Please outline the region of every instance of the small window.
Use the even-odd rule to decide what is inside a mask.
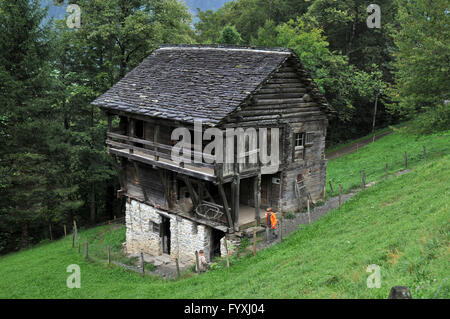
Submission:
[[[295,133],[295,146],[296,148],[303,147],[304,145],[304,133]]]
[[[160,224],[150,221],[150,226],[152,230],[152,232],[159,234],[160,232]]]
[[[305,145],[311,145],[313,144],[314,134],[314,133],[309,132],[307,133],[306,134]]]

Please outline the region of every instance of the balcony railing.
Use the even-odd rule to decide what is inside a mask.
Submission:
[[[129,136],[113,132],[107,132],[107,143],[109,152],[113,154],[171,170],[202,179],[215,182],[221,180],[225,182],[232,179],[233,175],[242,174],[257,174],[261,167],[259,162],[255,163],[240,163],[236,164],[232,163],[216,163],[214,156],[191,150],[188,158],[181,154],[175,161],[172,155],[172,145],[163,144],[152,141]],[[199,163],[192,160],[191,156],[207,159],[209,163],[203,161]],[[248,158],[254,153],[260,150],[254,150],[245,153],[244,157]]]

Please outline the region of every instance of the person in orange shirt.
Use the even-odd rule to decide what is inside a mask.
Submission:
[[[278,236],[277,235],[276,231],[278,223],[275,213],[271,211],[273,210],[271,208],[267,208],[266,211],[266,226],[267,240],[269,241],[274,239]]]

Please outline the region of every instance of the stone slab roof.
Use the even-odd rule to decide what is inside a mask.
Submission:
[[[91,103],[107,110],[121,111],[159,118],[192,123],[195,118],[211,125],[216,125],[226,116],[237,108],[273,72],[291,56],[296,54],[290,50],[282,48],[269,48],[271,49],[212,45],[162,46],[156,50],[140,64],[105,93]]]
[[[108,109],[127,112],[160,118],[191,122],[195,119],[200,119],[206,123],[216,124],[228,114],[236,109],[258,86],[266,78],[293,53],[287,49],[280,48],[260,49],[240,47],[206,46],[193,45],[189,46],[163,46],[156,50],[140,64],[105,93],[96,99],[92,104]]]

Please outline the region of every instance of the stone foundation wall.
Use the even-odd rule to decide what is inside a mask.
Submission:
[[[162,224],[162,219],[161,214],[170,219],[170,232],[171,236],[170,243],[170,256],[172,260],[178,258],[180,263],[187,264],[195,264],[195,251],[204,250],[205,256],[208,261],[210,256],[211,227],[199,224],[184,218],[161,211],[151,206],[139,202],[131,199],[130,203],[126,202],[126,241],[127,253],[138,253],[143,252],[150,255],[157,256],[162,254],[162,244],[160,234],[153,231],[153,223]]]
[[[161,216],[157,213],[157,209],[132,199],[130,203],[126,202],[126,241],[127,253],[138,253],[142,252],[151,255],[156,256],[162,253],[161,239],[158,233],[153,232],[153,223],[160,224],[162,220]]]
[[[170,229],[171,233],[171,258],[173,259],[178,258],[181,263],[188,264],[195,264],[195,251],[204,250],[204,254],[207,260],[209,261],[210,252],[211,228],[207,226],[196,223],[184,218],[179,217],[175,217],[171,219]]]

